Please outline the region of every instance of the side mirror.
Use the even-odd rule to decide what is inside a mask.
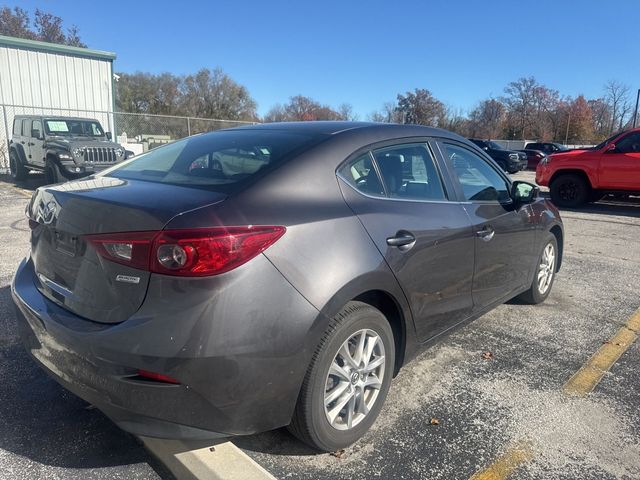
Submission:
[[[540,191],[539,187],[530,183],[522,181],[515,181],[512,185],[511,195],[514,201],[517,205],[528,204],[533,203],[539,196]]]
[[[42,134],[40,130],[36,129],[32,129],[31,133],[31,137],[40,140],[42,140]]]
[[[108,131],[106,132],[105,133],[105,134],[108,140],[112,140],[112,133]]]
[[[615,143],[610,143],[605,146],[604,153],[614,153],[617,151],[617,147]]]

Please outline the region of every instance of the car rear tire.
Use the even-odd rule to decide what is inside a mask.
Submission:
[[[391,326],[381,312],[368,304],[353,301],[332,319],[316,349],[304,379],[289,429],[291,433],[305,443],[320,451],[334,451],[349,446],[365,434],[377,417],[385,401],[394,371],[395,347]]]
[[[28,171],[22,163],[17,154],[13,149],[10,153],[10,172],[12,179],[16,182],[20,181],[25,180],[28,174]]]
[[[575,208],[581,206],[588,200],[590,193],[590,187],[587,182],[582,176],[575,174],[562,174],[555,178],[550,185],[550,194],[552,202],[559,207]]]
[[[552,233],[548,233],[539,256],[532,283],[529,289],[517,297],[523,301],[530,304],[538,304],[545,301],[551,291],[557,270],[558,252],[558,246],[556,237]]]

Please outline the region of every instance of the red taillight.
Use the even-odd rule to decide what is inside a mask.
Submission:
[[[138,376],[144,378],[160,382],[175,384],[180,384],[179,381],[171,377],[158,373],[140,369],[138,371]]]
[[[182,276],[209,276],[227,272],[245,263],[266,249],[281,237],[286,231],[285,227],[277,226],[248,226],[244,227],[219,227],[208,229],[169,230],[157,232],[135,232],[99,235],[91,235],[86,237],[100,255],[109,260],[136,268],[164,274]]]

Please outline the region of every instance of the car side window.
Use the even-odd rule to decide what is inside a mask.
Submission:
[[[28,119],[23,119],[22,124],[22,135],[25,136],[29,137],[30,135],[29,126],[30,128],[30,122],[32,122]]]
[[[13,135],[18,136],[20,136],[22,133],[22,121],[20,120],[14,120],[13,131]]]
[[[368,152],[344,164],[338,171],[339,175],[346,181],[356,189],[366,194],[376,196],[386,196],[380,179],[374,167],[371,155]]]
[[[617,142],[616,143],[616,150],[620,153],[640,153],[640,132],[636,132],[627,135]]]
[[[33,120],[31,126],[31,131],[30,129],[29,134],[31,137],[31,133],[35,130],[36,130],[42,134],[42,124],[40,120]]]
[[[454,180],[458,181],[462,189],[464,197],[467,201],[486,201],[504,203],[511,201],[508,182],[486,161],[481,157],[472,151],[460,146],[448,143],[444,143],[445,155],[449,160],[454,173]]]
[[[426,145],[422,144],[403,144],[376,150],[373,153],[381,174],[389,198],[395,198],[411,200],[446,200],[444,189],[434,161]]]

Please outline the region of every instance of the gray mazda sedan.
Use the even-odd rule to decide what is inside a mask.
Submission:
[[[99,408],[125,431],[154,437],[200,439],[253,433],[285,426],[304,442],[328,452],[352,444],[370,428],[382,408],[394,375],[431,340],[515,297],[537,304],[548,296],[562,259],[563,229],[557,209],[532,184],[511,180],[485,153],[466,140],[443,130],[418,126],[338,122],[311,122],[261,125],[197,135],[148,152],[85,179],[37,189],[27,207],[32,249],[19,266],[11,287],[23,340],[32,357],[63,386]]]

